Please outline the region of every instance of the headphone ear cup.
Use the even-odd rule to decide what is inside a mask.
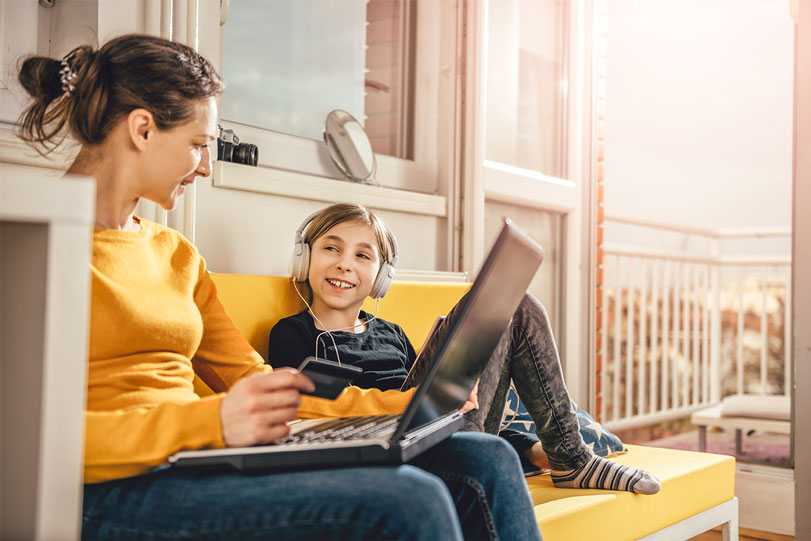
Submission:
[[[375,280],[369,295],[370,297],[378,299],[382,298],[386,293],[390,286],[394,275],[394,267],[387,263],[382,263]]]
[[[291,261],[291,277],[298,282],[306,282],[308,277],[310,249],[308,244],[302,242],[297,244],[294,249],[294,252]]]

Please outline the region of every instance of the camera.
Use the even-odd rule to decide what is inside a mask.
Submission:
[[[244,164],[252,166],[257,166],[258,162],[258,145],[247,143],[240,143],[239,137],[230,129],[223,129],[218,125],[217,148],[217,159],[230,162]]]

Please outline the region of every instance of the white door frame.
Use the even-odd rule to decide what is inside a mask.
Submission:
[[[500,201],[557,213],[562,216],[561,299],[561,329],[558,342],[568,388],[574,400],[591,407],[589,390],[592,361],[591,335],[593,331],[590,269],[592,265],[592,213],[582,211],[591,208],[592,158],[591,86],[593,66],[590,53],[592,39],[591,26],[593,3],[589,0],[571,0],[569,16],[567,125],[568,129],[568,180],[556,179],[536,172],[485,160],[485,117],[488,31],[487,26],[488,0],[463,2],[465,25],[465,66],[462,83],[465,97],[461,167],[462,173],[462,211],[463,217],[461,271],[474,273],[484,258],[484,209],[486,200]]]
[[[792,436],[795,484],[795,535],[797,539],[811,539],[811,484],[811,418],[808,413],[811,409],[811,282],[808,278],[808,273],[811,268],[811,0],[799,0],[791,3],[795,17],[795,74],[793,178],[792,295],[791,305],[793,310],[792,347],[793,351]]]

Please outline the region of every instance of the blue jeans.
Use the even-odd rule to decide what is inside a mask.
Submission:
[[[516,452],[496,436],[476,433],[457,433],[423,454],[408,465],[346,468],[271,474],[203,473],[168,469],[140,476],[84,486],[82,539],[418,539],[422,540],[485,539],[541,539]]]

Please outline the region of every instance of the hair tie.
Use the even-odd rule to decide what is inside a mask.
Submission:
[[[61,87],[65,95],[70,95],[75,89],[75,81],[78,75],[70,66],[67,60],[61,60],[61,67],[59,72],[61,84]]]

